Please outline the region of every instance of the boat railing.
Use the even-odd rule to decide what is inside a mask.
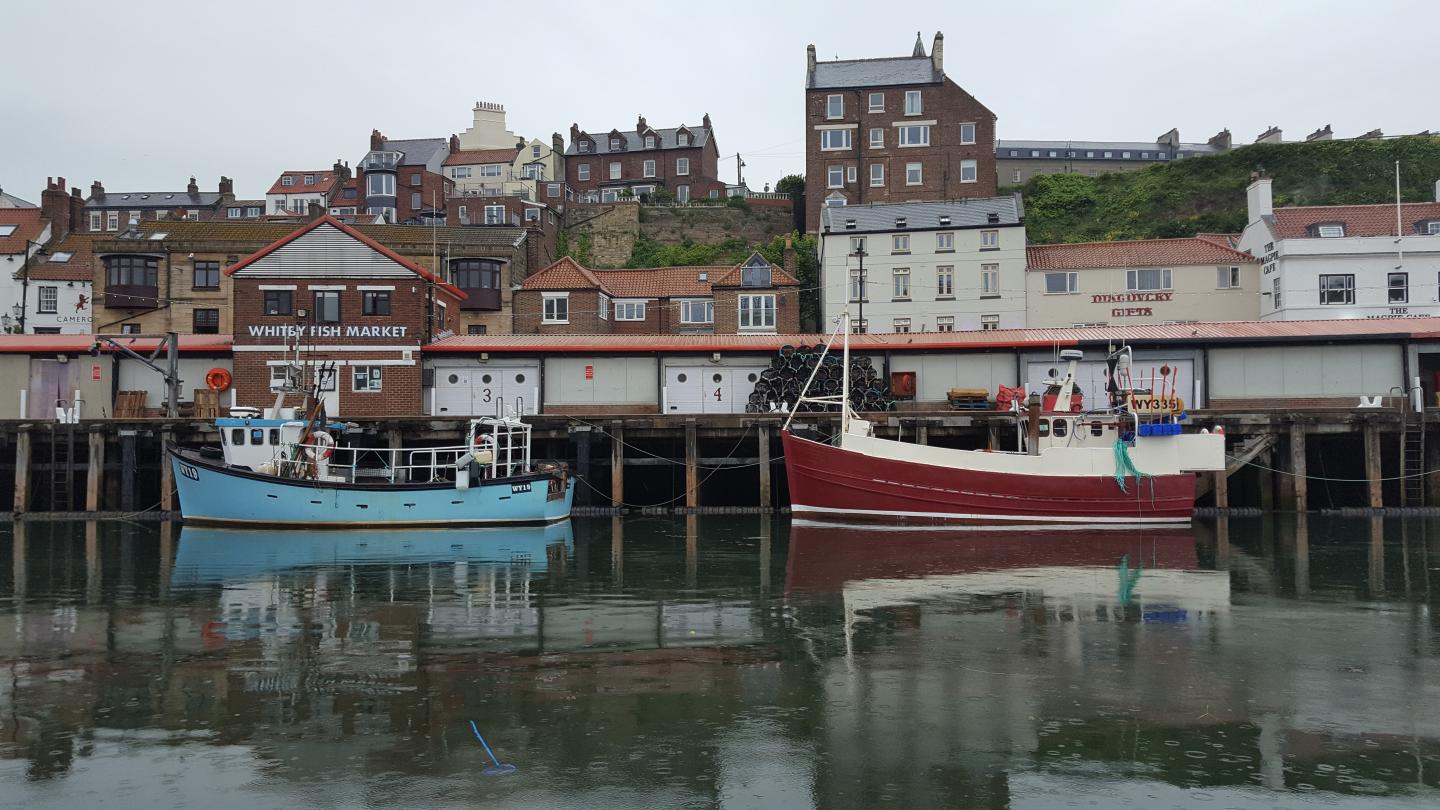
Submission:
[[[459,460],[474,449],[464,445],[413,449],[363,448],[337,447],[327,442],[291,443],[279,448],[272,460],[273,473],[280,477],[356,482],[368,479],[387,483],[430,482],[452,479]]]

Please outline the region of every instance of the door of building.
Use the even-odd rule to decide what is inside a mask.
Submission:
[[[57,401],[63,400],[67,408],[73,393],[69,381],[69,364],[51,359],[32,359],[26,418],[35,419],[54,420]]]
[[[666,372],[666,413],[744,413],[749,395],[754,389],[762,368],[701,366],[669,367]]]

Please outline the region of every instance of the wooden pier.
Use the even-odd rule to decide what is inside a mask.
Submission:
[[[1225,430],[1231,462],[1227,471],[1198,476],[1200,506],[1296,512],[1337,509],[1440,506],[1439,445],[1428,438],[1440,413],[1421,415],[1389,409],[1270,410],[1241,412],[1191,412],[1191,426]],[[576,507],[685,512],[777,510],[787,506],[783,464],[777,442],[783,414],[692,415],[541,415],[526,418],[534,427],[534,457],[568,462],[579,478]],[[48,513],[112,513],[171,512],[177,505],[163,446],[218,446],[218,433],[209,421],[142,419],[138,420],[90,420],[77,424],[16,420],[0,422],[0,483],[13,482],[12,517]],[[1010,415],[977,411],[869,413],[879,436],[922,444],[977,449],[1014,433]],[[419,418],[358,420],[358,442],[393,455],[400,446],[435,446],[460,441],[466,419]],[[795,421],[833,432],[838,419],[830,414],[800,414]]]

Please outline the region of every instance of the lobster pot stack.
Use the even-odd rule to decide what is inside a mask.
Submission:
[[[814,374],[808,396],[833,396],[841,393],[845,375],[842,356],[836,353],[826,353],[823,343],[812,346],[783,346],[761,375],[748,399],[746,412],[761,413],[787,411],[799,400],[802,390]],[[851,357],[849,372],[850,382],[849,402],[857,412],[894,410],[895,405],[888,386],[881,379],[869,357]],[[796,407],[799,412],[827,411],[831,407],[827,404],[806,402]]]

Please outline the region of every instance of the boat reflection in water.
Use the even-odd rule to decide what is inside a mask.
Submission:
[[[245,579],[288,570],[353,565],[382,565],[400,562],[417,564],[443,562],[523,564],[532,572],[544,572],[552,562],[566,559],[573,545],[573,531],[569,520],[543,526],[492,528],[344,531],[246,530],[186,526],[182,529],[171,581],[172,588]]]

